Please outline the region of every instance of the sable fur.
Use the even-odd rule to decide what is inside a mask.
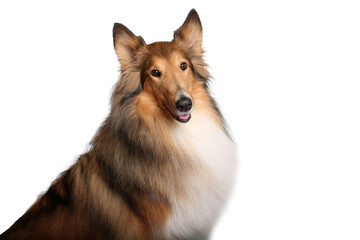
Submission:
[[[209,175],[206,165],[195,161],[187,152],[186,146],[174,140],[174,131],[180,123],[176,122],[171,114],[174,110],[173,101],[179,88],[187,90],[193,99],[197,109],[208,116],[217,128],[228,136],[223,120],[214,100],[210,97],[206,83],[210,77],[203,60],[202,37],[202,28],[198,14],[192,9],[181,27],[174,32],[174,39],[170,42],[158,42],[147,45],[141,37],[136,36],[122,24],[115,23],[113,33],[115,49],[121,64],[121,80],[115,85],[111,101],[110,113],[92,140],[90,150],[81,156],[73,166],[58,177],[50,187],[18,221],[0,236],[0,240],[11,239],[35,239],[39,240],[76,239],[170,239],[208,237],[209,229],[196,229],[189,231],[189,235],[172,232],[173,226],[167,227],[169,219],[174,219],[174,204],[187,198],[187,183],[193,174],[204,172],[204,176]],[[182,72],[170,72],[166,84],[157,85],[149,73],[153,65],[162,66],[178,59],[185,59],[189,65],[188,77],[183,77]],[[184,79],[172,86],[172,77]]]

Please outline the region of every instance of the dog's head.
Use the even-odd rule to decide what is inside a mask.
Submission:
[[[206,69],[206,65],[203,61],[202,34],[202,26],[197,12],[193,9],[189,13],[185,21],[180,28],[174,32],[174,39],[170,42],[157,42],[150,44],[146,44],[144,40],[139,36],[134,35],[128,28],[121,24],[115,23],[113,30],[114,46],[121,65],[122,77],[126,79],[123,84],[137,86],[134,92],[150,96],[156,104],[157,107],[163,110],[162,112],[170,118],[173,118],[180,122],[186,122],[190,120],[194,104],[194,89],[201,81],[204,86],[209,75]],[[123,89],[128,88],[123,85]]]

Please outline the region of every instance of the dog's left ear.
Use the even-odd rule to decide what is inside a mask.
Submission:
[[[206,80],[211,77],[207,70],[207,66],[203,59],[202,36],[202,27],[199,16],[195,10],[196,9],[192,9],[189,13],[185,21],[179,29],[174,32],[174,40],[186,53],[190,60],[192,64],[195,75],[198,79]]]
[[[189,13],[186,19],[180,28],[175,31],[174,34],[174,41],[179,43],[181,45],[185,45],[185,47],[192,51],[195,56],[200,56],[203,54],[202,43],[202,27],[200,19],[195,9],[192,9]]]

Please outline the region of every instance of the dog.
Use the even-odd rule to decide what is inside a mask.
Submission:
[[[113,91],[110,112],[91,141],[89,150],[80,156],[74,164],[54,181],[46,192],[6,231],[0,236],[0,240],[22,240],[29,239],[44,240],[135,239],[207,239],[230,194],[234,180],[236,165],[236,148],[214,99],[210,96],[208,86],[210,76],[203,58],[202,35],[202,26],[197,12],[192,9],[183,24],[175,31],[173,40],[169,42],[155,42],[147,45],[142,37],[134,35],[128,28],[116,22],[113,28],[113,38],[114,46],[120,65],[121,76]]]

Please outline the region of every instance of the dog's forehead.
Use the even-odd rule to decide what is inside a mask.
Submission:
[[[150,66],[150,68],[155,68],[159,70],[164,74],[169,71],[172,71],[172,69],[178,68],[183,61],[184,63],[184,59],[181,56],[181,55],[177,53],[173,53],[170,58],[166,58],[157,56],[153,56],[152,59]]]
[[[164,66],[166,65],[170,65],[174,64],[178,65],[179,61],[184,61],[186,58],[183,52],[172,42],[154,42],[156,43],[148,44],[146,50],[147,52],[145,61],[146,61],[149,68],[151,65],[155,66],[159,65],[159,64]]]
[[[178,46],[173,42],[155,42],[153,43],[152,43],[147,46],[147,50],[149,51],[150,55],[162,58],[169,60],[173,58],[178,56],[182,56],[183,58],[183,54]]]

